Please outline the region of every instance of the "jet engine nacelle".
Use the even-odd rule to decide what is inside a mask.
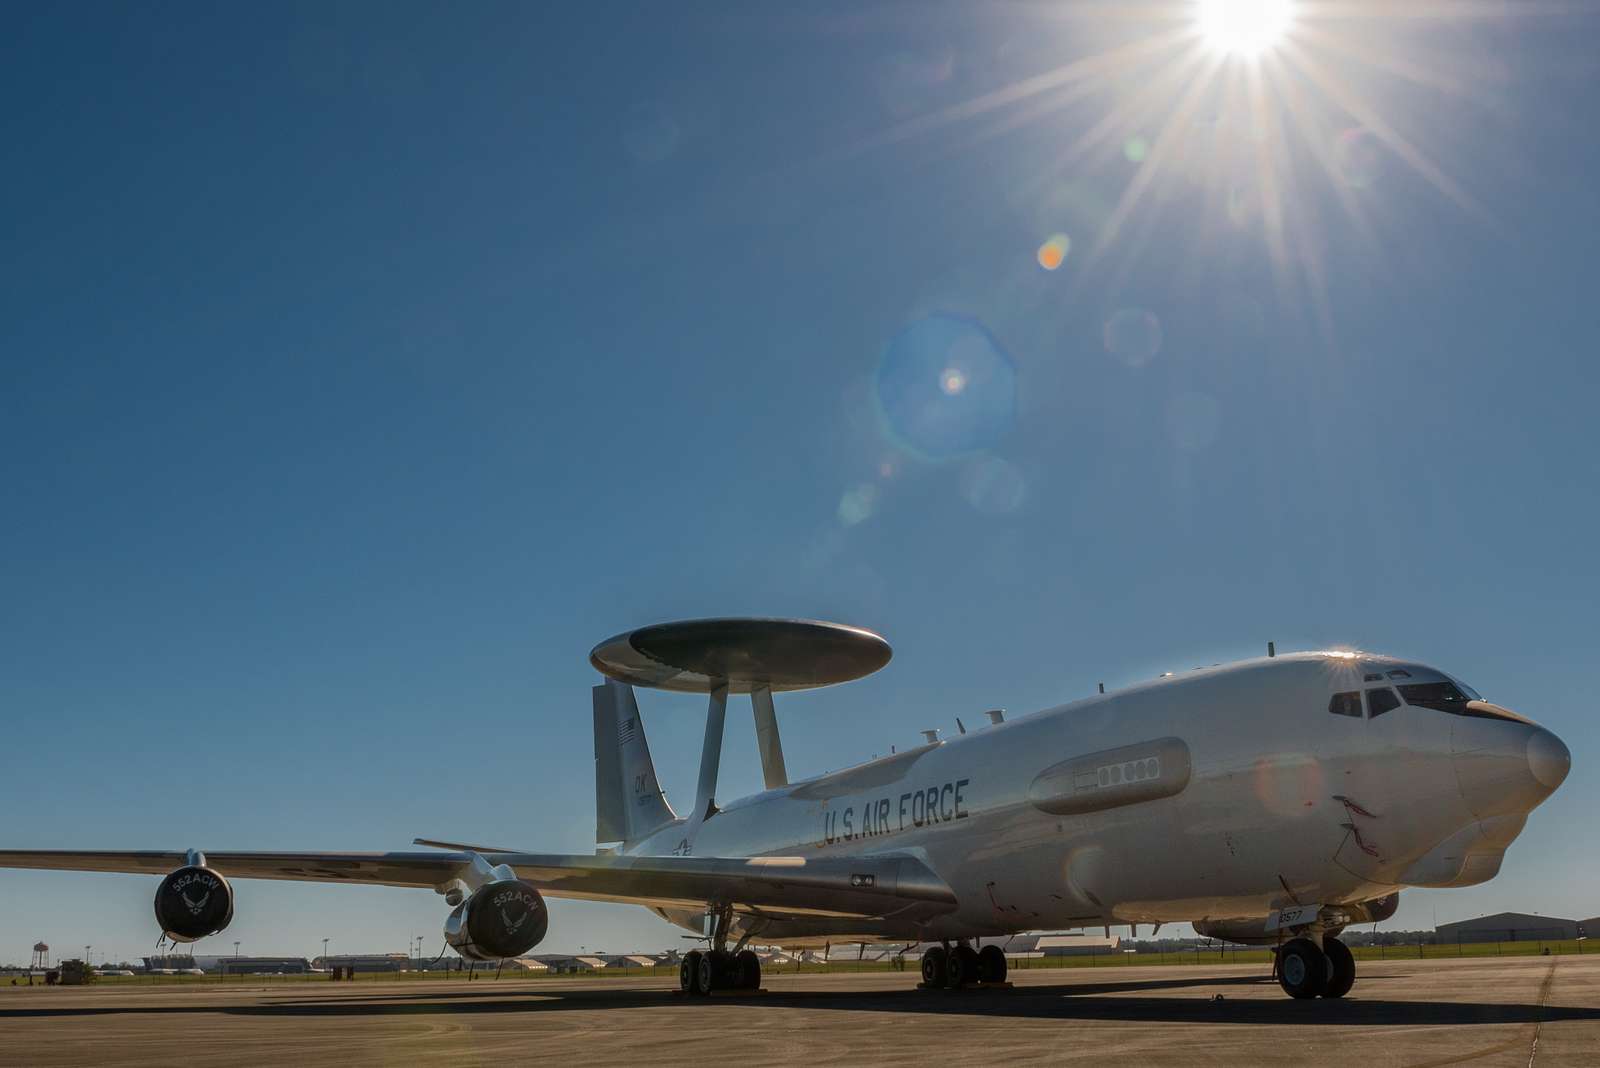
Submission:
[[[233,893],[227,880],[219,873],[207,867],[191,865],[178,869],[164,878],[158,886],[154,901],[156,921],[169,940],[182,943],[191,942],[225,930],[233,917]]]
[[[548,912],[543,898],[533,886],[516,878],[487,883],[475,891],[451,912],[444,926],[444,940],[463,958],[475,961],[490,961],[517,957],[529,951],[543,939],[548,929]]]

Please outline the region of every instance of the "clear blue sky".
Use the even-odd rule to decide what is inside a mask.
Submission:
[[[1019,5],[475,5],[13,5],[1,38],[0,447],[5,503],[0,532],[0,837],[11,847],[404,849],[415,834],[576,853],[594,845],[588,649],[607,634],[662,619],[723,614],[813,615],[879,629],[897,653],[877,677],[780,703],[792,772],[834,769],[993,706],[1029,711],[1160,672],[1279,649],[1349,645],[1432,661],[1565,737],[1576,767],[1486,887],[1408,895],[1395,923],[1412,927],[1507,908],[1592,916],[1600,870],[1585,832],[1596,806],[1597,370],[1596,28],[1587,16],[1302,21],[1252,105],[1247,71],[1187,40],[1190,9]],[[250,883],[218,951],[394,950],[419,933],[436,952],[444,909],[430,892]],[[0,959],[21,958],[35,938],[136,956],[155,940],[146,877],[0,873]],[[677,946],[677,933],[635,908],[555,903],[548,949]],[[691,796],[701,720],[697,701],[645,695],[645,715],[670,797]],[[758,785],[752,731],[730,729],[723,795]],[[1067,237],[1057,270],[1041,244]]]

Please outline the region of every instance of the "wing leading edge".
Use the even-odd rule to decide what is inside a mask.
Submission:
[[[658,907],[699,909],[710,903],[732,906],[737,911],[773,916],[932,917],[955,909],[956,895],[923,862],[909,855],[880,855],[846,858],[764,857],[757,858],[596,856],[502,852],[400,852],[375,853],[205,852],[208,865],[229,878],[335,882],[442,889],[471,867],[475,855],[492,865],[507,864],[522,878],[550,896],[612,901]],[[0,852],[0,868],[93,871],[163,875],[185,864],[184,852],[27,850]]]

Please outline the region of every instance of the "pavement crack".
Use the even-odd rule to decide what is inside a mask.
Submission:
[[[1411,1066],[1411,1068],[1442,1068],[1446,1066],[1462,1064],[1515,1049],[1526,1041],[1530,1043],[1530,1054],[1527,1064],[1532,1068],[1536,1055],[1545,1007],[1549,996],[1558,959],[1553,957],[1541,983],[1533,1021],[1525,1027],[1531,1031],[1531,1037],[1527,1030],[1506,1041],[1447,1058],[1422,1062]]]
[[[1537,1054],[1545,1007],[1553,984],[1553,980],[1557,964],[1559,958],[1552,957],[1548,970],[1541,985],[1533,1028],[1533,1033],[1528,1062],[1528,1068],[1532,1068]]]

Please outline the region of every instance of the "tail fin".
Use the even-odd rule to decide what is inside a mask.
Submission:
[[[596,842],[633,842],[677,818],[659,786],[631,685],[609,680],[593,688],[597,819]]]

